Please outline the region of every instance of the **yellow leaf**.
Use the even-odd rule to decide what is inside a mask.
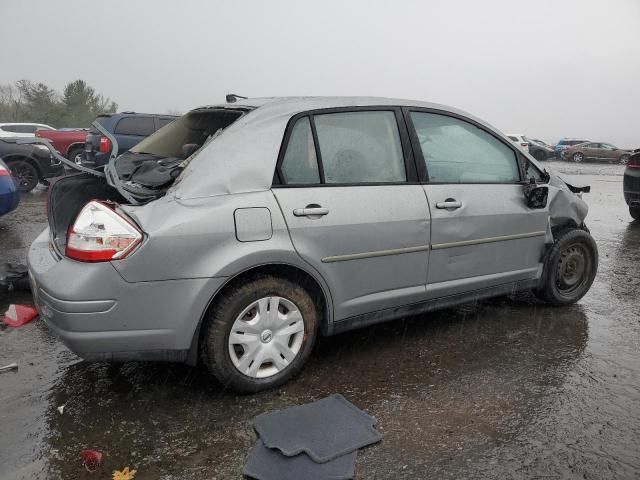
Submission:
[[[123,469],[124,470],[118,471],[114,471],[112,475],[112,479],[115,480],[133,480],[137,471],[138,470],[130,470],[128,466]]]

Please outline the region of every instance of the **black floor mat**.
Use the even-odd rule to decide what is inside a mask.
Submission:
[[[243,474],[259,480],[347,480],[354,477],[357,452],[352,452],[325,463],[316,463],[307,455],[303,453],[290,457],[284,456],[280,451],[267,448],[259,438],[250,453],[243,470]]]
[[[340,395],[336,394],[312,403],[293,407],[283,410],[260,415],[254,419],[253,425],[267,448],[278,448],[285,456],[292,456],[305,452],[316,462],[323,463],[381,440],[382,436],[373,427],[377,421],[353,405]]]

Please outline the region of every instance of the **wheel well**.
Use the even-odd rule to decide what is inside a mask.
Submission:
[[[67,147],[66,154],[67,155],[72,151],[77,149],[78,150],[83,149],[84,147],[84,143],[73,143]]]
[[[199,354],[201,345],[202,327],[207,318],[210,309],[215,305],[216,299],[226,292],[257,277],[268,275],[279,277],[292,281],[304,287],[309,293],[317,306],[321,316],[320,327],[321,334],[326,334],[328,330],[328,323],[330,316],[329,307],[324,290],[315,278],[300,268],[286,264],[268,264],[255,267],[245,271],[228,280],[213,296],[209,302],[196,329],[187,360],[188,364],[195,365],[198,361]]]
[[[14,161],[18,161],[22,160],[27,162],[31,164],[36,170],[40,179],[42,176],[42,172],[38,163],[31,158],[27,156],[19,155],[11,155],[3,157],[3,160],[8,164]]]

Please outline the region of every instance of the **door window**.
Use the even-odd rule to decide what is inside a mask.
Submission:
[[[116,126],[114,133],[127,135],[146,136],[151,135],[155,129],[153,118],[147,117],[125,117],[120,120]]]
[[[381,183],[406,182],[406,170],[395,113],[391,111],[357,111],[314,115],[314,119],[325,180],[326,184]]]
[[[411,117],[426,166],[430,182],[435,183],[515,183],[521,180],[515,151],[504,143],[478,127],[466,121],[444,115],[422,112],[411,112]]]
[[[292,130],[284,157],[282,163],[281,170],[284,182],[288,184],[320,184],[320,177],[315,148],[309,118],[303,117],[297,121]]]

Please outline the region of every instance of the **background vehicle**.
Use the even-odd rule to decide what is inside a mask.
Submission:
[[[558,142],[554,148],[557,157],[562,159],[562,151],[572,146],[584,143],[589,142],[589,140],[585,139],[562,138]]]
[[[131,112],[99,115],[95,120],[116,138],[118,146],[118,155],[122,154],[159,129],[175,120],[178,117],[171,115],[146,114]],[[108,161],[111,151],[112,145],[110,140],[92,126],[87,134],[83,155],[81,159],[82,165],[93,168],[102,166]]]
[[[626,164],[632,151],[620,149],[608,143],[589,142],[569,147],[562,151],[562,158],[576,162],[581,162],[586,160],[593,161],[605,161],[611,163],[617,163]]]
[[[55,160],[48,148],[42,145],[24,144],[18,144],[16,138],[4,138],[0,140],[0,157],[10,169],[17,182],[21,192],[28,192],[34,189],[39,182],[46,182],[46,179],[63,175],[65,171],[63,165]]]
[[[53,184],[48,196],[49,228],[31,246],[27,262],[34,282],[34,299],[46,324],[73,350],[87,360],[156,359],[195,362],[199,357],[225,386],[243,391],[257,391],[284,383],[302,368],[319,333],[328,334],[514,291],[534,289],[539,298],[555,306],[575,303],[588,291],[597,271],[597,246],[583,225],[589,207],[578,195],[587,190],[573,187],[547,172],[499,132],[462,112],[427,103],[377,98],[307,98],[251,99],[192,111],[108,164],[104,171],[68,176]]]
[[[529,153],[535,158],[540,161],[547,160],[555,156],[554,148],[539,140],[529,139],[526,137],[524,137],[529,144]]]
[[[640,220],[640,149],[636,149],[630,156],[624,173],[623,184],[623,191],[625,200],[629,208],[630,215],[636,220]]]
[[[56,150],[66,157],[71,160],[80,161],[79,156],[83,153],[88,132],[88,128],[66,128],[57,130],[38,130],[35,135],[38,137],[49,139]]]
[[[4,215],[12,211],[18,206],[20,198],[20,194],[16,184],[7,165],[0,159],[0,216]]]
[[[55,128],[45,124],[29,123],[0,123],[0,138],[33,137],[37,130],[55,130]]]
[[[526,140],[525,136],[521,134],[507,134],[508,138],[513,142],[519,146],[523,151],[528,152],[529,152],[529,144],[528,140]]]

